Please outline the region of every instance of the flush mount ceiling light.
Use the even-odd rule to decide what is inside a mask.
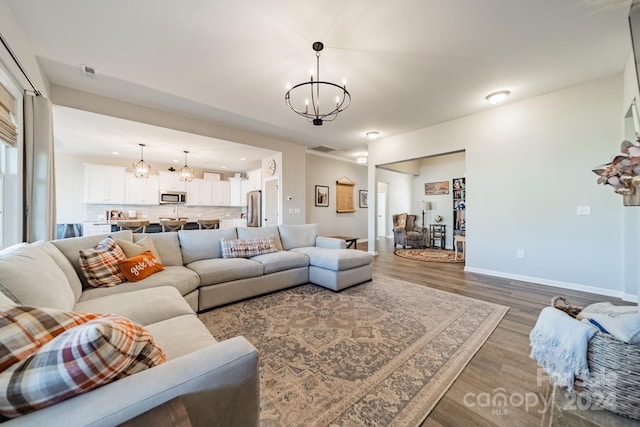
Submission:
[[[377,131],[370,131],[366,133],[367,138],[373,140],[378,138],[379,134],[379,132]]]
[[[133,164],[133,168],[134,176],[138,178],[149,178],[149,173],[151,168],[149,164],[145,163],[143,159],[143,150],[146,144],[138,144],[141,148],[141,160],[138,162]]]
[[[194,176],[194,170],[187,165],[187,155],[190,151],[184,151],[185,157],[185,165],[181,168],[178,171],[178,176],[180,181],[190,182],[193,180]]]
[[[314,78],[313,70],[311,70],[310,80],[291,87],[287,84],[287,91],[285,95],[285,102],[294,112],[306,118],[310,122],[317,126],[322,125],[324,121],[333,121],[339,113],[345,110],[349,105],[351,101],[351,97],[349,93],[346,89],[346,82],[343,78],[342,86],[334,83],[320,80],[319,63],[320,54],[324,46],[322,42],[316,42],[311,46],[316,53],[316,73]],[[320,107],[321,105],[328,110],[321,112]],[[321,86],[323,90],[322,99],[320,92]],[[333,105],[335,101],[335,108],[329,110]]]
[[[486,96],[486,99],[489,103],[494,104],[499,104],[505,101],[508,96],[509,96],[510,92],[511,91],[505,90],[504,91],[500,91],[492,93]]]

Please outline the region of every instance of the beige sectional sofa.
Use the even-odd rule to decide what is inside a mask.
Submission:
[[[319,237],[315,224],[257,228],[238,228],[218,230],[195,230],[166,233],[136,234],[126,231],[110,233],[114,239],[134,243],[150,237],[165,269],[141,281],[104,288],[88,288],[78,260],[79,251],[93,247],[106,236],[91,236],[22,245],[0,252],[0,306],[16,304],[76,311],[122,315],[146,327],[167,355],[167,362],[40,410],[7,421],[2,425],[95,426],[117,425],[180,395],[194,425],[257,425],[259,413],[259,389],[258,356],[256,349],[241,336],[218,343],[198,319],[195,313],[231,302],[310,282],[336,290],[370,280],[372,255],[362,251],[347,249],[343,240]],[[248,239],[257,237],[273,237],[278,251],[249,258],[221,258],[220,239]]]

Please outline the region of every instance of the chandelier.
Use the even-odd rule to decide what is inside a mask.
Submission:
[[[138,144],[141,148],[141,160],[138,162],[133,164],[133,168],[134,176],[138,178],[149,178],[149,173],[151,168],[149,164],[145,163],[143,159],[143,150],[146,144]]]
[[[187,165],[187,157],[188,151],[184,151],[185,155],[185,165],[181,168],[178,171],[179,182],[180,181],[190,182],[193,180],[194,176],[194,170]]]
[[[294,112],[306,118],[316,126],[322,125],[324,121],[333,121],[339,113],[345,110],[349,105],[351,101],[351,97],[349,93],[346,89],[346,82],[344,79],[341,86],[334,83],[320,80],[319,63],[320,54],[324,46],[322,42],[316,42],[311,46],[316,53],[316,73],[314,78],[313,70],[311,70],[310,80],[291,87],[287,85],[287,91],[285,95],[285,102]],[[320,90],[321,86],[323,90],[323,97],[321,102]],[[321,106],[325,108],[325,112],[321,112]]]

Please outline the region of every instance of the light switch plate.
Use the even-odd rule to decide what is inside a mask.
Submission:
[[[577,206],[577,215],[580,216],[586,216],[591,215],[591,206],[586,205],[581,205]]]

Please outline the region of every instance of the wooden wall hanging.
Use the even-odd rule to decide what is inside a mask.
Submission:
[[[336,209],[337,213],[344,213],[355,212],[354,195],[354,186],[357,184],[351,180],[347,177],[342,177],[336,181]]]

